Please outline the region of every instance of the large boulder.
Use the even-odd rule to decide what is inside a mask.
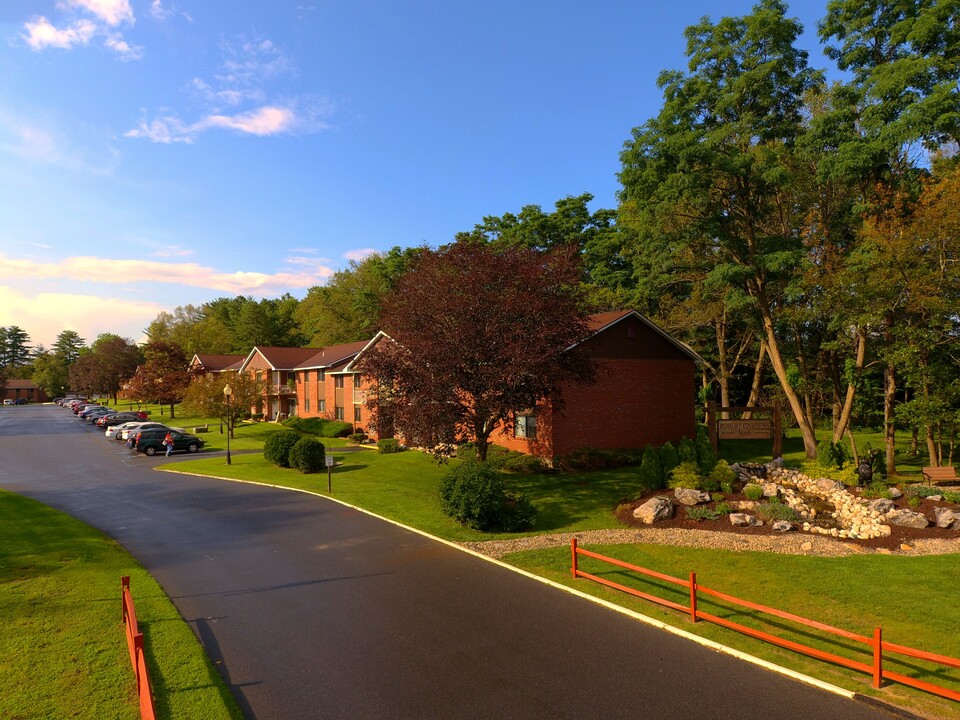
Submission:
[[[960,521],[960,512],[944,507],[936,507],[934,511],[937,527],[946,529],[950,527],[954,521]]]
[[[786,520],[778,520],[773,522],[772,529],[776,532],[784,533],[793,530],[793,524]]]
[[[646,524],[652,524],[657,521],[661,520],[670,519],[673,515],[673,504],[669,497],[663,496],[656,496],[634,510],[633,516]]]
[[[892,524],[905,527],[921,529],[928,527],[929,521],[926,516],[920,513],[905,509],[899,509],[891,512],[887,515],[887,520]]]
[[[686,506],[693,506],[703,502],[710,502],[711,497],[708,492],[687,488],[676,488],[675,493],[675,497],[678,502]]]
[[[868,508],[881,514],[884,515],[894,509],[894,504],[891,499],[883,498],[879,498],[873,500],[868,503]]]
[[[755,527],[763,525],[763,521],[757,517],[744,513],[731,513],[729,516],[730,521],[733,526],[742,527]]]

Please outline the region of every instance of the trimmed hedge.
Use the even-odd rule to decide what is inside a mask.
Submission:
[[[289,451],[289,466],[298,470],[302,473],[313,473],[322,471],[325,467],[325,445],[320,441],[311,437],[301,437],[292,447]]]
[[[301,434],[293,430],[284,430],[270,434],[265,441],[263,453],[265,459],[278,466],[286,468],[290,467],[289,455],[292,448],[301,438]]]
[[[389,454],[401,452],[405,448],[394,438],[383,438],[377,442],[377,446],[379,454]]]
[[[308,418],[294,417],[280,421],[284,426],[292,428],[302,433],[329,438],[346,437],[353,433],[353,425],[347,422],[330,420],[323,418]]]

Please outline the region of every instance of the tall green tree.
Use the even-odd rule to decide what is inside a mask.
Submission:
[[[53,347],[53,351],[56,356],[64,365],[68,367],[79,358],[81,350],[85,347],[85,341],[77,332],[70,330],[64,330],[59,333]]]
[[[132,341],[113,334],[106,333],[100,335],[92,344],[89,351],[82,354],[69,370],[69,380],[71,388],[85,393],[89,396],[96,395],[107,395],[112,397],[115,404],[122,384],[133,377],[139,364],[144,360],[141,349]]]
[[[23,329],[16,325],[12,325],[6,328],[2,339],[2,348],[3,354],[0,360],[0,365],[10,368],[14,372],[30,363],[31,354],[30,337]]]
[[[67,365],[61,357],[55,352],[48,352],[34,358],[31,379],[51,397],[61,396],[69,386],[69,370]]]
[[[723,18],[715,24],[706,18],[686,31],[689,72],[663,72],[658,81],[665,99],[659,115],[634,131],[622,154],[620,220],[637,229],[639,242],[668,258],[680,255],[699,258],[712,267],[703,281],[738,304],[748,304],[758,321],[772,368],[802,433],[807,456],[815,456],[816,441],[812,427],[788,375],[777,315],[784,293],[802,259],[802,243],[787,190],[788,178],[783,161],[802,129],[803,96],[822,81],[821,75],[807,66],[807,54],[794,46],[802,28],[798,21],[786,18],[786,5],[778,0],[762,0],[747,17]]]

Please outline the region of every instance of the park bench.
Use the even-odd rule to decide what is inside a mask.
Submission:
[[[938,467],[923,467],[922,471],[924,479],[929,485],[936,485],[942,483],[950,484],[955,483],[960,483],[960,478],[956,473],[955,467],[951,466],[942,466]]]
[[[194,434],[201,433],[208,433],[209,429],[208,423],[201,426],[197,426],[193,427]]]

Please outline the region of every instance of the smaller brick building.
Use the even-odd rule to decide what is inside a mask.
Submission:
[[[2,400],[11,400],[15,402],[18,400],[29,403],[42,403],[48,401],[48,397],[45,391],[31,380],[19,379],[7,379],[5,386],[0,387],[0,394],[2,394]]]
[[[512,429],[499,428],[490,438],[493,443],[551,461],[557,457],[582,449],[642,448],[649,444],[658,445],[695,437],[696,367],[703,359],[635,310],[625,310],[597,314],[588,318],[589,336],[579,344],[596,363],[596,382],[590,385],[567,383],[561,387],[562,405],[558,408],[557,397],[544,401],[535,408],[517,408]]]

